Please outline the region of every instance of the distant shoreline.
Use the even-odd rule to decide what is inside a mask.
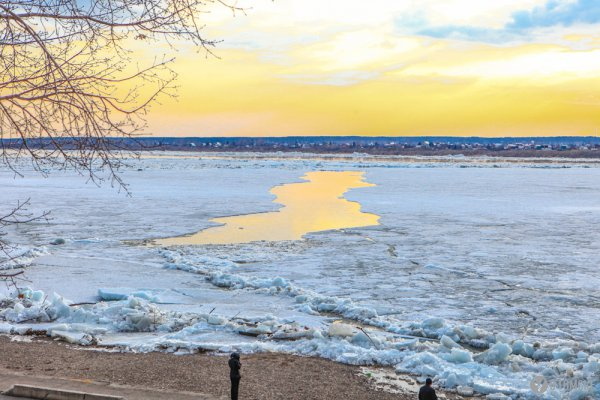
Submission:
[[[295,153],[326,155],[350,155],[395,156],[440,157],[453,156],[476,157],[517,158],[550,158],[573,159],[600,159],[600,150],[498,150],[476,149],[464,149],[456,150],[452,149],[436,150],[411,148],[407,149],[363,148],[358,151],[351,149],[336,149],[338,150],[311,148],[306,149],[290,148],[265,149],[261,148],[202,148],[194,147],[162,146],[137,149],[133,151],[171,151],[195,153],[201,154],[230,153],[236,154],[243,153],[273,154],[282,153],[290,154]]]
[[[130,137],[113,137],[98,139],[97,143],[92,139],[73,137],[62,137],[51,140],[43,137],[31,138],[24,142],[20,139],[0,139],[3,150],[18,150],[23,148],[52,150],[59,146],[64,150],[87,148],[97,146],[106,151],[173,151],[199,153],[301,153],[324,154],[362,154],[384,156],[425,156],[432,157],[455,156],[478,157],[600,159],[600,137],[594,136],[514,137],[460,137],[444,136],[430,137],[424,136],[400,137],[382,136],[378,137],[358,136],[306,136],[284,137],[184,137],[132,136]]]

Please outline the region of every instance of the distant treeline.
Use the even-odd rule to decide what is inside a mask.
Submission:
[[[115,150],[142,151],[149,150],[193,151],[206,152],[224,151],[289,152],[293,151],[323,153],[362,153],[388,155],[450,155],[454,154],[475,155],[495,155],[523,157],[557,156],[562,157],[589,157],[600,158],[600,137],[589,136],[585,137],[498,137],[494,138],[480,137],[424,136],[404,137],[330,136],[299,136],[295,137],[147,137],[125,138],[100,138],[104,145]],[[95,146],[94,139],[62,138],[55,139],[37,138],[30,139],[25,143],[19,139],[2,139],[0,143],[5,149],[17,149],[26,146],[34,148],[53,148],[59,145],[62,149],[76,149]]]

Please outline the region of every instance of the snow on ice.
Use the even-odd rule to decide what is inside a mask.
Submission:
[[[202,350],[255,352],[270,351],[316,356],[355,365],[383,365],[421,378],[434,377],[441,386],[464,394],[481,393],[492,399],[540,398],[531,391],[531,380],[541,376],[551,384],[542,399],[600,397],[600,315],[594,306],[598,282],[600,206],[600,168],[592,162],[543,160],[515,162],[450,158],[434,161],[423,158],[392,160],[366,156],[342,157],[333,160],[279,155],[277,160],[227,157],[185,157],[164,153],[134,161],[123,174],[134,196],[128,199],[113,190],[84,185],[78,177],[66,171],[52,173],[46,180],[34,175],[16,181],[8,171],[0,171],[1,186],[9,188],[7,201],[31,197],[32,212],[51,209],[55,224],[24,226],[8,235],[16,245],[14,257],[0,261],[0,269],[26,266],[31,288],[0,288],[0,333],[18,335],[44,331],[49,336],[84,345],[117,346],[124,351],[166,351],[181,354]],[[235,245],[161,248],[147,245],[152,239],[192,233],[207,227],[215,217],[277,210],[268,191],[273,185],[297,181],[307,170],[366,170],[366,179],[378,186],[350,191],[345,197],[360,202],[364,211],[380,215],[381,226],[310,234],[305,241]]]

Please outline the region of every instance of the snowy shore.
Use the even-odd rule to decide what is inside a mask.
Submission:
[[[116,389],[123,388],[167,391],[171,394],[179,392],[197,394],[199,398],[229,399],[229,373],[227,365],[227,356],[205,353],[181,356],[161,352],[149,353],[123,353],[87,347],[83,348],[50,340],[12,341],[0,335],[0,352],[4,355],[0,360],[0,391],[9,388],[8,380],[18,381],[22,375],[54,382],[55,378],[79,383],[84,382],[88,391],[95,384],[102,387],[110,383]],[[242,355],[242,368],[241,397],[252,400],[278,400],[283,398],[293,400],[342,398],[349,400],[405,400],[414,399],[416,390],[410,377],[402,376],[388,378],[387,370],[375,368],[365,369],[333,362],[322,359],[272,353],[268,354]],[[449,393],[445,398],[452,400],[458,398]],[[443,395],[442,391],[438,388],[438,395]],[[387,391],[379,390],[385,385]],[[22,339],[29,339],[32,337],[18,337]]]

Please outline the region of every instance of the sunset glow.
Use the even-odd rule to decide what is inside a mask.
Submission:
[[[393,1],[387,0],[369,1],[255,0],[238,3],[248,8],[246,15],[218,9],[206,16],[206,36],[224,40],[215,49],[216,59],[182,45],[173,68],[180,74],[178,100],[165,99],[151,112],[149,132],[157,135],[182,136],[385,135],[454,135],[509,136],[596,135],[600,126],[600,23],[600,5],[584,0],[508,0],[489,2],[458,0]],[[161,50],[139,50],[152,57]]]

